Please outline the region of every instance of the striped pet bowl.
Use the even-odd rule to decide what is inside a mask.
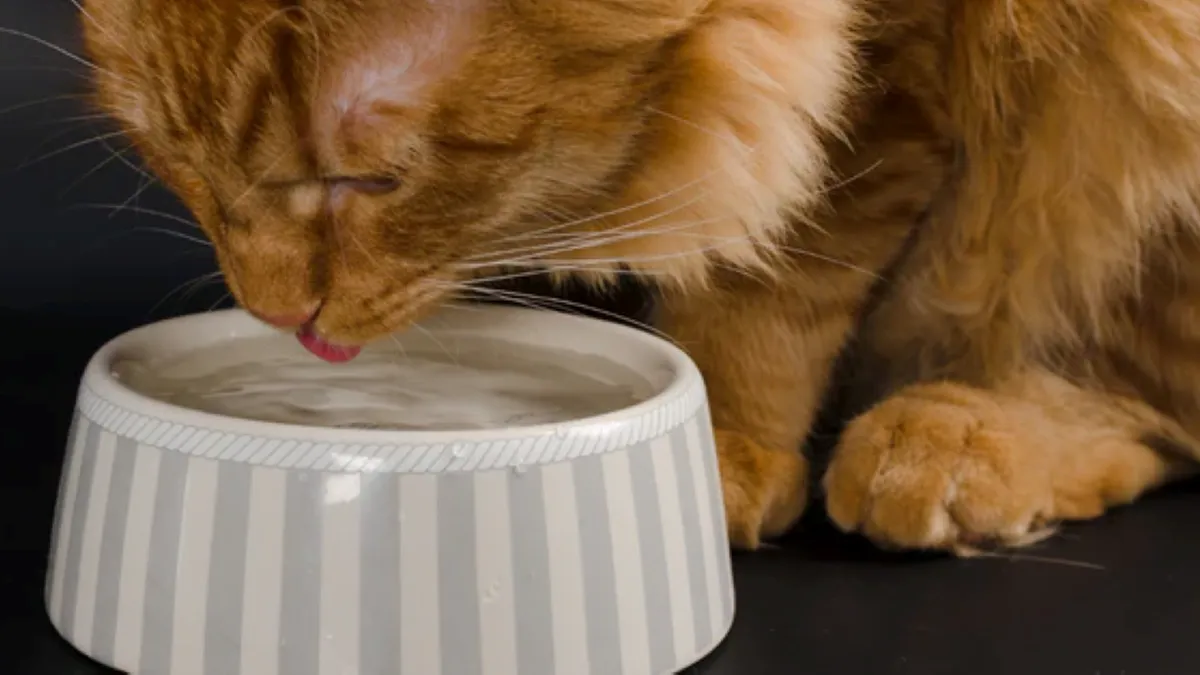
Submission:
[[[734,595],[714,445],[701,376],[686,355],[664,342],[632,329],[566,315],[502,308],[444,313],[424,324],[441,341],[467,334],[614,356],[655,382],[658,394],[635,407],[562,425],[465,432],[406,432],[290,426],[210,415],[147,399],[124,387],[110,373],[113,360],[191,349],[270,331],[239,310],[186,317],[139,328],[103,346],[88,366],[81,385],[58,502],[45,600],[55,628],[86,656],[132,675],[665,675],[682,670],[714,649],[731,628]]]

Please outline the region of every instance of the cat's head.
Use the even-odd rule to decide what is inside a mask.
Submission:
[[[822,137],[835,130],[852,68],[853,0],[100,0],[83,2],[87,50],[96,64],[98,100],[122,125],[152,168],[187,204],[212,242],[231,293],[250,312],[281,326],[303,324],[325,344],[355,346],[404,326],[478,272],[502,264],[596,273],[622,265],[681,284],[701,282],[713,257],[753,264],[795,211],[813,202],[825,177]]]

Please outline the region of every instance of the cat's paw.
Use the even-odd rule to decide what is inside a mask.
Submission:
[[[823,480],[827,513],[842,531],[861,533],[883,548],[942,550],[967,556],[986,545],[1019,546],[1037,541],[1052,533],[1051,523],[1067,514],[1057,513],[1052,466],[1046,455],[1054,450],[1040,447],[1035,433],[1021,427],[1023,419],[1013,415],[987,392],[947,382],[907,388],[856,419],[846,428]],[[1073,503],[1075,517],[1098,515],[1105,508],[1100,494]]]
[[[798,450],[785,450],[764,447],[745,435],[734,432],[715,430],[729,539],[733,549],[756,550],[763,540],[784,534],[799,518],[807,503],[807,462]]]

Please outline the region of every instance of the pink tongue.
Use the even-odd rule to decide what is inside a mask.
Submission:
[[[331,363],[340,363],[347,362],[355,358],[361,351],[361,347],[341,346],[332,344],[319,337],[314,331],[311,324],[304,324],[297,333],[298,340],[306,349],[319,358]]]

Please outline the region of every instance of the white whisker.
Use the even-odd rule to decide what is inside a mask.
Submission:
[[[589,216],[569,222],[556,224],[534,231],[535,234],[543,234],[573,227],[618,215],[654,204],[697,186],[720,173],[721,169],[716,169],[653,197],[618,208]],[[498,244],[509,240],[518,239],[524,235],[516,235],[497,240]]]
[[[690,120],[654,107],[649,107],[649,111],[704,133],[714,138],[730,145],[737,151],[744,154],[750,154],[754,152],[754,148],[748,146],[739,139],[730,134],[725,134],[705,127]]]
[[[88,60],[72,52],[45,39],[32,34],[10,28],[0,27],[0,34],[13,36],[31,41],[39,45],[49,49],[75,62],[98,72],[102,72],[119,80],[126,81],[114,73],[100,67]]]
[[[94,113],[92,114],[77,115],[64,118],[44,121],[38,124],[42,126],[64,124],[72,124],[73,128],[80,125],[75,123],[89,122],[109,119],[109,115],[105,113]]]
[[[461,291],[482,293],[502,300],[506,299],[534,309],[548,309],[536,303],[545,303],[554,306],[576,310],[582,312],[590,312],[651,333],[678,346],[677,342],[670,336],[653,326],[620,314],[582,303],[561,298],[537,295],[523,292],[504,289],[482,288],[464,284],[460,284],[455,287]]]
[[[546,266],[536,262],[530,264],[529,269],[519,269],[513,272],[499,273],[494,275],[472,276],[469,283],[491,283],[517,280],[545,276],[550,272],[576,272],[581,273],[594,272],[596,268],[589,268],[584,266],[566,265]],[[658,277],[664,273],[652,269],[645,272],[619,268],[613,268],[604,272],[616,276],[624,276],[636,279]]]
[[[425,335],[439,347],[447,357],[451,359],[456,365],[461,367],[461,363],[456,354],[452,353],[441,340],[437,337],[435,333],[417,323],[411,326]]]
[[[596,270],[605,267],[667,261],[693,255],[706,255],[733,246],[749,244],[759,247],[768,253],[787,253],[828,263],[876,278],[878,273],[845,261],[813,251],[755,237],[749,234],[742,236],[722,236],[686,231],[722,220],[715,218],[706,220],[684,222],[674,225],[618,234],[599,233],[594,236],[580,236],[555,246],[544,245],[533,255],[475,263],[469,257],[466,263],[457,266],[461,269],[522,266],[539,266],[560,271]],[[630,257],[591,258],[584,257],[555,260],[550,256],[601,248],[616,243],[665,234],[717,242],[709,246],[650,256]],[[635,274],[646,275],[639,270]]]
[[[869,166],[858,172],[829,185],[824,187],[822,192],[827,193],[831,192],[846,186],[864,177],[879,167],[883,162],[882,158]]]
[[[39,105],[60,101],[71,100],[77,100],[83,98],[83,94],[61,94],[57,95],[23,102],[0,109],[0,115],[2,115]]]
[[[107,146],[105,146],[109,151],[109,156],[102,160],[89,170],[71,183],[59,193],[58,197],[61,199],[73,189],[84,182],[90,177],[94,175],[121,157],[128,149],[117,151]]]
[[[90,126],[85,123],[76,123],[72,124],[68,123],[54,133],[48,135],[40,140],[38,147],[39,151],[47,145],[65,136],[68,136],[80,129]]]
[[[221,277],[221,273],[218,271],[207,273],[181,283],[170,291],[147,311],[147,314],[152,315],[165,303],[173,296],[187,289],[193,289],[198,288],[209,282],[217,280]]]
[[[157,183],[158,179],[154,176],[144,169],[136,165],[128,159],[123,154],[119,157],[119,161],[129,169],[151,183]],[[115,150],[105,141],[100,144],[111,152]]]
[[[151,232],[165,235],[209,248],[212,246],[207,240],[195,237],[166,228],[147,226],[134,228],[134,232],[139,231]]]
[[[195,222],[179,216],[165,212],[143,207],[109,204],[79,204],[72,208],[83,208],[109,210],[120,209],[130,212],[158,217],[193,228],[200,228]]]
[[[530,261],[541,262],[548,256],[600,248],[625,241],[676,233],[683,235],[685,230],[725,220],[725,218],[714,218],[696,221],[687,221],[670,226],[630,232],[622,232],[623,228],[615,228],[609,232],[597,233],[597,236],[581,236],[553,245],[542,246],[531,255],[504,259],[503,261],[490,261],[491,263],[514,264]]]
[[[111,211],[108,216],[109,220],[113,218],[122,211],[130,208],[132,203],[134,209],[138,209],[136,203],[139,197],[155,183],[150,180],[146,180],[144,176],[140,181],[139,185],[131,195],[117,208]]]
[[[231,294],[227,291],[205,311],[211,312],[217,309],[222,303],[231,298]]]
[[[18,166],[16,170],[21,170],[67,152],[93,144],[100,143],[109,139],[122,136],[122,132],[118,131],[104,134],[79,141],[29,161],[24,162]]]
[[[728,246],[745,243],[745,238],[726,238],[696,234],[691,236],[716,239],[722,243],[685,251],[655,255],[614,258],[570,259],[559,261],[544,259],[538,260],[542,264],[552,268],[557,265],[592,266],[599,267],[622,264],[633,265],[656,262],[663,262],[699,254],[706,254],[718,251]],[[816,252],[788,246],[774,245],[774,249],[817,260],[848,269],[878,279],[878,274],[865,268]]]
[[[498,260],[508,261],[533,259],[541,255],[558,253],[563,250],[564,243],[569,244],[568,251],[587,247],[592,248],[603,246],[607,242],[618,241],[622,234],[687,208],[701,198],[697,197],[665,210],[655,213],[650,216],[606,230],[592,233],[566,234],[563,238],[567,241],[547,244],[542,244],[487,253],[466,258],[467,262],[490,258],[495,260],[485,260],[484,264],[493,264]],[[640,233],[634,233],[640,236],[647,236]]]
[[[223,282],[223,273],[218,270],[202,276],[192,283],[180,296],[180,300],[186,302],[203,288],[211,284]]]
[[[402,342],[395,333],[390,333],[389,337],[400,351],[400,358],[405,361],[410,360],[410,357]]]
[[[28,66],[8,66],[0,67],[0,72],[39,73],[61,73],[84,79],[89,78],[88,74],[73,68],[60,66],[49,66],[32,65]]]

